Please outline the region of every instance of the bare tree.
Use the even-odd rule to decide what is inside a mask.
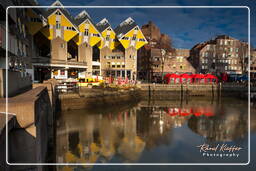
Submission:
[[[242,74],[246,73],[248,64],[249,63],[248,60],[248,52],[249,48],[248,47],[248,43],[242,42],[241,44],[239,58],[239,62],[241,66],[241,68]]]

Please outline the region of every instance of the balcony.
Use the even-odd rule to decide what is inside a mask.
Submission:
[[[60,60],[52,59],[48,57],[44,57],[41,56],[37,57],[32,58],[32,63],[35,65],[45,66],[49,66],[64,67],[81,68],[87,68],[87,63],[85,62],[80,62],[71,60],[63,61],[65,60]]]

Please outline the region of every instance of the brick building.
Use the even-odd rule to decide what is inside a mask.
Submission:
[[[250,72],[254,74],[255,76],[256,72],[256,49],[252,49],[251,54],[251,56],[250,61],[251,59],[250,64]]]
[[[160,77],[164,74],[169,73],[193,73],[196,71],[187,59],[189,56],[189,49],[176,49],[172,48],[171,38],[165,34],[161,34],[160,30],[153,22],[149,21],[149,23],[142,26],[141,30],[145,36],[149,43],[143,47],[139,51],[139,56],[138,65],[139,75],[140,79],[144,80],[148,80],[150,81],[155,80],[155,77]],[[164,49],[167,53],[163,56],[160,49]]]
[[[212,73],[219,74],[223,73],[232,74],[241,74],[247,72],[248,56],[248,44],[246,43],[226,35],[220,35],[214,39],[195,45],[190,51],[190,57],[189,59],[194,67],[195,67],[197,72],[204,73]]]
[[[169,57],[165,63],[164,68],[164,72],[167,73],[176,73],[180,74],[185,73],[195,73],[195,69],[192,65],[188,60],[189,54],[189,49],[173,49],[175,50],[171,53],[169,53]]]
[[[169,36],[160,32],[160,30],[153,22],[149,21],[148,24],[143,25],[141,28],[142,32],[145,36],[148,42],[148,44],[144,46],[139,50],[138,57],[138,74],[140,79],[143,80],[151,80],[156,76],[161,76],[164,69],[164,64],[166,60],[168,57],[169,52],[171,52],[171,40]],[[163,57],[161,48],[162,49],[164,49],[166,53]]]

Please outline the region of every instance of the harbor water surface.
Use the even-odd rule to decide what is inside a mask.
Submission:
[[[57,162],[62,163],[177,163],[248,163],[248,102],[232,98],[224,98],[215,100],[206,98],[192,98],[186,101],[165,100],[157,101],[151,100],[141,101],[135,104],[129,104],[121,106],[108,106],[95,109],[62,111],[60,118],[57,123],[57,138],[56,142],[57,158]],[[78,168],[86,168],[97,169],[97,167],[83,165],[85,166],[67,166],[59,167],[60,170],[65,167]]]

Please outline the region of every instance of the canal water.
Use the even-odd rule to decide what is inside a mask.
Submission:
[[[57,123],[56,158],[58,163],[248,163],[248,105],[247,101],[231,98],[212,99],[202,98],[192,98],[185,101],[179,101],[171,100],[165,101],[145,100],[135,104],[129,104],[121,106],[107,106],[100,108],[88,110],[79,110],[63,111],[60,118]],[[85,168],[98,170],[98,167],[90,166],[63,166],[58,169]],[[253,113],[251,118],[256,118]],[[255,132],[255,124],[253,128]]]

